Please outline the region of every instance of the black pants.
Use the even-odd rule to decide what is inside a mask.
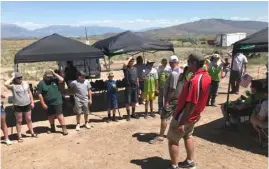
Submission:
[[[219,81],[211,81],[210,90],[210,91],[208,99],[208,105],[211,99],[211,104],[215,104],[215,100],[217,95],[217,93],[219,86]]]
[[[231,82],[231,88],[233,93],[238,92],[239,92],[239,90],[241,79],[242,74],[241,71],[237,71],[231,70],[231,75],[230,73],[231,79],[230,84]]]

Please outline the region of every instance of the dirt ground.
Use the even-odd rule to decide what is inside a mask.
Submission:
[[[160,119],[158,115],[156,118],[150,118],[146,120],[142,117],[140,119],[129,122],[122,120],[117,123],[105,123],[103,119],[106,115],[105,111],[93,112],[90,118],[92,128],[88,130],[83,127],[79,132],[75,131],[75,116],[73,115],[66,118],[69,130],[69,136],[64,136],[60,133],[50,134],[46,134],[46,129],[49,122],[45,120],[34,123],[35,131],[40,133],[38,139],[27,137],[29,134],[25,134],[26,136],[23,143],[18,143],[12,134],[13,143],[12,147],[1,144],[1,169],[72,169],[77,168],[84,169],[88,168],[93,169],[161,169],[167,168],[169,161],[169,154],[167,146],[167,139],[162,143],[152,145],[148,143],[159,131]],[[243,124],[235,131],[228,130],[223,128],[223,121],[219,106],[215,108],[211,107],[207,107],[203,113],[201,120],[197,123],[194,134],[195,146],[195,160],[198,169],[255,169],[268,168],[267,157],[267,148],[262,150],[255,139],[256,135],[252,133],[249,124]],[[218,104],[225,103],[226,97],[228,78],[222,80],[221,85],[217,99]],[[180,140],[180,160],[184,160],[186,156],[183,140]],[[143,117],[144,106],[140,105],[136,110]],[[104,101],[99,102],[93,100],[93,104],[98,104],[102,107],[105,107]],[[42,113],[40,109],[35,109],[33,114]],[[257,67],[253,67],[249,72],[257,72]],[[232,95],[231,100],[236,99],[239,95]],[[123,107],[120,111],[122,115],[126,114]],[[25,124],[22,130],[26,133],[27,127]],[[116,73],[119,80],[122,73]],[[241,88],[241,94],[247,89]],[[157,110],[157,102],[155,102],[155,110]],[[62,131],[58,127],[57,131]]]

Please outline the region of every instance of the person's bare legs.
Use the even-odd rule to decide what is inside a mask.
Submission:
[[[153,107],[153,100],[150,100],[150,107],[151,115],[152,117],[156,117],[156,116],[153,111],[154,110]]]
[[[189,138],[184,138],[185,150],[186,148],[187,156],[187,160],[189,160],[193,161],[194,155],[194,146],[193,137],[191,136],[187,137]]]
[[[126,104],[127,118],[127,119],[125,120],[130,121],[130,105],[128,104]]]
[[[162,137],[164,137],[165,131],[167,127],[168,123],[168,120],[162,119],[161,122],[160,132],[159,136]]]
[[[9,140],[8,134],[8,130],[6,122],[6,115],[4,114],[5,115],[1,115],[1,128],[3,132],[4,136],[5,141],[6,140]]]
[[[145,117],[143,118],[147,118],[148,116],[148,102],[150,101],[146,100],[145,103]]]
[[[169,152],[171,160],[171,164],[174,166],[178,166],[178,160],[179,152],[179,148],[178,143],[173,142],[172,140],[168,140],[168,144]]]
[[[25,118],[28,128],[29,129],[31,134],[35,134],[33,130],[32,122],[31,117],[31,111],[27,112],[24,114]]]
[[[88,113],[84,113],[85,127],[88,128],[88,126],[86,126],[88,123],[89,121],[89,117],[88,119],[89,115]]]
[[[16,127],[18,138],[21,138],[22,137],[21,132],[22,118],[23,118],[22,113],[23,112],[17,112],[15,113],[16,119]]]
[[[62,113],[57,115],[56,116],[62,128],[64,136],[65,135],[69,134],[68,133],[66,127],[65,120],[63,114]]]
[[[80,125],[81,114],[77,113],[76,117],[77,123],[78,124]],[[59,117],[57,117],[59,121],[60,123]]]
[[[50,125],[54,125],[55,123],[55,116],[53,115],[49,116],[48,117],[48,118]]]

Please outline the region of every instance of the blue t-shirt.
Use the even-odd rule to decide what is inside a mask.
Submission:
[[[107,87],[107,97],[110,99],[116,99],[116,94],[117,88],[116,81],[112,80],[108,80],[106,83]]]

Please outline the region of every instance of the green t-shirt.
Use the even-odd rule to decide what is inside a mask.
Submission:
[[[143,71],[143,76],[145,77],[144,84],[144,92],[155,92],[156,90],[156,88],[155,81],[158,80],[158,73],[156,69],[154,68],[153,67],[150,71],[150,69],[146,69],[144,73]]]
[[[42,94],[43,97],[46,104],[49,105],[58,105],[62,104],[62,96],[59,90],[58,85],[58,79],[55,78],[50,81],[47,82],[43,80],[39,82],[38,86],[37,84],[37,89],[38,93]]]
[[[210,64],[207,71],[208,71],[209,75],[211,76],[211,80],[214,81],[220,81],[221,75],[221,71],[222,65]]]
[[[245,101],[245,102],[247,105],[248,106],[252,106],[254,104],[259,104],[257,103],[265,98],[263,93],[257,93],[255,94],[251,94]]]
[[[164,88],[166,82],[168,77],[169,77],[170,73],[171,73],[171,69],[170,66],[167,65],[166,67],[163,66],[159,66],[158,70],[159,82],[159,86],[160,88]]]

